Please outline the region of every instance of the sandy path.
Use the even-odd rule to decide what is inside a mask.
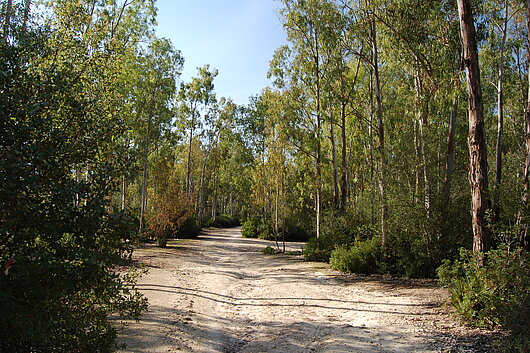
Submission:
[[[452,352],[481,352],[476,347],[477,336],[459,327],[448,318],[447,309],[439,306],[446,293],[431,282],[386,280],[379,278],[342,275],[321,264],[304,263],[301,258],[290,256],[265,256],[260,252],[270,242],[241,238],[240,229],[209,229],[197,240],[170,241],[168,249],[161,249],[150,246],[135,251],[135,259],[149,266],[149,273],[140,279],[139,287],[149,299],[150,309],[139,323],[131,322],[120,337],[129,347],[124,352]],[[291,248],[299,250],[301,244],[290,244]]]

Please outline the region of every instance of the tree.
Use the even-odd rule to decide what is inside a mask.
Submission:
[[[528,212],[530,200],[530,69],[528,75],[528,83],[529,83],[527,99],[527,105],[524,113],[525,129],[525,161],[522,182],[523,180],[523,193],[521,209],[520,209],[518,217],[518,223],[520,227],[519,236],[519,240],[520,246],[530,252],[530,240],[528,218]],[[526,16],[528,32],[528,43],[530,43],[530,0],[527,0],[526,5]]]
[[[117,189],[117,180],[124,171],[124,150],[120,142],[125,128],[118,109],[123,99],[120,89],[119,73],[123,68],[124,51],[117,49],[130,45],[123,36],[109,42],[110,22],[117,28],[123,25],[117,16],[103,19],[115,2],[79,2],[56,2],[46,10],[49,18],[46,22],[28,21],[18,16],[12,17],[9,41],[0,43],[2,74],[0,81],[2,111],[0,121],[0,264],[16,262],[0,278],[0,336],[0,351],[35,352],[109,352],[116,348],[116,327],[109,317],[113,315],[138,319],[147,302],[134,288],[134,275],[115,272],[116,265],[122,263],[124,252],[135,235],[132,219],[125,213],[110,211],[107,196]],[[76,178],[76,170],[83,170],[83,178]]]
[[[200,128],[211,104],[215,103],[216,99],[213,91],[214,87],[213,81],[219,71],[210,68],[208,64],[198,69],[198,76],[193,78],[190,83],[183,83],[180,88],[179,94],[180,106],[180,113],[189,132],[187,165],[186,170],[186,193],[190,199],[193,193],[193,182],[191,173],[192,163],[192,145],[195,134],[195,130]]]
[[[482,253],[488,250],[489,244],[489,234],[486,217],[486,212],[489,208],[488,191],[488,171],[486,147],[484,128],[484,120],[482,94],[475,27],[470,0],[458,0],[458,13],[459,11],[463,55],[462,59],[466,72],[468,92],[468,108],[469,130],[468,138],[469,158],[469,176],[472,198],[471,207],[473,238],[473,251]]]

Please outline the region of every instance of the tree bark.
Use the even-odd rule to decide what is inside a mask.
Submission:
[[[190,199],[192,198],[190,196],[192,192],[191,171],[191,163],[192,147],[194,130],[195,120],[195,111],[193,108],[192,115],[192,120],[190,130],[188,149],[186,177],[186,194],[189,200]]]
[[[330,113],[330,137],[332,148],[332,153],[333,175],[333,182],[334,192],[333,197],[335,207],[340,207],[339,200],[339,188],[338,171],[336,147],[335,135],[334,128],[334,124],[332,116],[332,110]]]
[[[370,170],[370,192],[371,196],[370,201],[370,216],[371,224],[375,224],[375,218],[374,203],[376,198],[375,195],[375,189],[374,176],[375,172],[374,159],[374,134],[373,130],[374,124],[374,113],[373,80],[373,70],[370,70],[369,93],[370,104],[369,121],[369,126],[368,124],[369,132],[369,148]]]
[[[502,177],[502,136],[504,115],[503,112],[503,91],[504,69],[504,60],[505,46],[507,34],[508,16],[508,2],[505,0],[504,5],[504,14],[501,45],[499,56],[499,65],[497,85],[497,116],[498,120],[497,129],[496,154],[496,167],[495,190],[493,197],[492,208],[494,220],[498,220],[500,215],[499,195]]]
[[[122,187],[121,194],[122,192],[121,199],[121,210],[124,210],[126,207],[126,201],[127,183],[126,177],[124,174],[122,177]]]
[[[421,79],[417,73],[416,78],[417,110],[419,126],[420,147],[422,162],[422,169],[424,185],[424,205],[427,219],[431,217],[431,189],[429,173],[429,168],[428,161],[429,163],[428,150],[428,139],[425,131],[428,124],[427,118],[428,114],[428,104],[427,100],[423,95],[423,89]]]
[[[10,30],[10,26],[12,11],[12,0],[7,0],[7,2],[5,6],[5,16],[4,20],[3,39],[6,43],[7,42]]]
[[[147,129],[147,132],[144,151],[144,156],[142,178],[141,199],[139,223],[139,232],[142,233],[144,226],[144,219],[147,206],[147,200],[148,196],[147,193],[148,159],[150,139],[151,125],[151,118],[149,114]]]
[[[464,65],[466,72],[468,92],[468,118],[469,122],[468,143],[469,156],[470,160],[469,167],[469,178],[472,198],[471,207],[473,238],[473,251],[477,253],[483,253],[489,249],[489,232],[487,227],[486,212],[489,208],[488,193],[487,158],[484,125],[483,106],[479,64],[475,30],[471,7],[470,0],[457,0],[459,13]]]
[[[316,135],[317,140],[316,163],[316,213],[316,235],[318,239],[321,234],[321,228],[322,186],[321,159],[321,137],[322,131],[321,112],[321,108],[320,65],[319,45],[318,34],[315,29],[314,37],[315,53],[314,60],[316,68],[316,106],[315,108],[317,128]]]
[[[455,143],[454,138],[455,140],[456,127],[458,111],[458,100],[456,95],[453,102],[453,108],[451,112],[448,131],[446,160],[445,167],[445,172],[441,202],[441,218],[442,224],[441,228],[444,236],[447,236],[447,225],[449,205],[451,189],[451,182],[453,170],[454,159]]]
[[[341,198],[340,207],[343,211],[346,207],[348,193],[349,189],[348,180],[347,154],[347,148],[346,125],[346,103],[341,101],[341,138],[342,142],[341,163]]]
[[[525,145],[526,153],[525,164],[523,174],[523,192],[521,208],[520,208],[517,222],[520,228],[519,237],[520,246],[530,252],[530,244],[529,223],[528,225],[529,218],[528,213],[530,209],[529,207],[530,195],[530,70],[528,76],[529,87],[527,97],[527,105],[524,117],[526,127],[525,140]],[[527,0],[527,25],[529,30],[528,35],[528,43],[530,43],[530,0]]]
[[[379,160],[380,164],[378,181],[379,185],[381,208],[381,242],[383,246],[386,246],[387,228],[387,217],[388,209],[386,197],[385,172],[386,162],[385,149],[384,126],[382,100],[382,96],[379,73],[378,50],[376,28],[375,19],[372,19],[371,24],[372,50],[372,60],[375,82],[376,104],[376,112],[378,128],[378,138]]]
[[[29,19],[29,15],[31,4],[31,0],[26,0],[25,3],[24,11],[23,16],[23,31],[26,32],[27,28],[27,24]]]

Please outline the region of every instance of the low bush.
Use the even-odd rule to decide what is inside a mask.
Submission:
[[[522,250],[509,251],[506,246],[487,253],[484,266],[480,266],[478,255],[466,250],[461,250],[460,256],[453,262],[446,261],[437,269],[441,284],[449,288],[451,303],[457,313],[467,324],[478,327],[494,328],[498,327],[509,330],[511,334],[509,341],[503,345],[508,351],[521,352],[530,352],[530,257],[528,253]]]
[[[174,236],[191,215],[193,209],[189,204],[189,200],[183,195],[179,195],[172,192],[166,192],[154,196],[154,201],[157,206],[149,216],[148,223],[149,233],[151,237],[157,240],[157,245],[165,248],[167,239]]]
[[[272,247],[268,246],[261,251],[266,255],[273,255],[277,253],[277,251]]]
[[[373,225],[360,225],[352,228],[347,231],[343,231],[343,227],[338,227],[338,230],[333,230],[329,225],[319,238],[316,237],[309,239],[304,250],[304,256],[307,261],[314,261],[329,262],[333,250],[340,246],[344,246],[348,248],[356,242],[376,237],[377,233]]]
[[[257,216],[248,218],[243,224],[242,227],[242,236],[249,238],[258,238],[268,240],[275,240],[273,233],[271,225],[264,219]]]
[[[403,232],[395,234],[388,240],[388,250],[386,254],[384,263],[382,263],[382,271],[389,274],[411,278],[434,278],[436,275],[436,269],[441,263],[439,252],[433,247],[431,242],[424,235],[412,232]]]
[[[242,236],[248,238],[257,238],[259,234],[258,231],[259,223],[260,219],[256,217],[251,217],[244,221],[242,225]]]
[[[314,237],[308,241],[304,250],[304,257],[306,261],[312,261],[329,262],[331,255],[332,251],[338,246],[344,245],[347,246],[353,243],[354,239],[351,237],[339,232],[335,232],[331,233],[326,233],[322,234],[319,238]]]
[[[378,272],[378,262],[382,255],[381,246],[381,241],[377,238],[373,238],[371,239],[356,241],[353,246],[343,245],[337,247],[331,252],[330,263],[332,268],[343,272],[352,273],[369,274]]]
[[[200,233],[202,229],[201,228],[197,223],[195,217],[188,217],[184,222],[179,228],[176,234],[176,237],[181,238],[193,238],[197,237]]]
[[[287,241],[296,241],[301,242],[308,241],[311,236],[307,229],[305,229],[303,224],[301,224],[300,220],[293,217],[287,217],[285,220],[279,235],[279,240],[284,239]]]
[[[208,223],[208,226],[212,227],[223,228],[230,228],[235,227],[240,225],[240,221],[238,217],[229,215],[230,214],[222,214],[217,216],[216,215],[215,219],[211,219]]]

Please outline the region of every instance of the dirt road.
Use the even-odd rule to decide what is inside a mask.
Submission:
[[[166,250],[149,246],[136,250],[135,259],[149,267],[149,273],[140,279],[139,288],[149,298],[150,308],[139,323],[131,322],[121,335],[121,340],[129,346],[124,352],[359,352],[478,352],[477,341],[481,336],[460,327],[450,320],[446,308],[439,305],[447,295],[432,282],[383,279],[379,277],[360,277],[345,275],[332,271],[325,265],[304,262],[300,257],[262,255],[261,250],[271,243],[254,239],[241,238],[240,229],[209,229],[197,240],[172,241]],[[300,250],[301,244],[289,244],[293,250]]]

